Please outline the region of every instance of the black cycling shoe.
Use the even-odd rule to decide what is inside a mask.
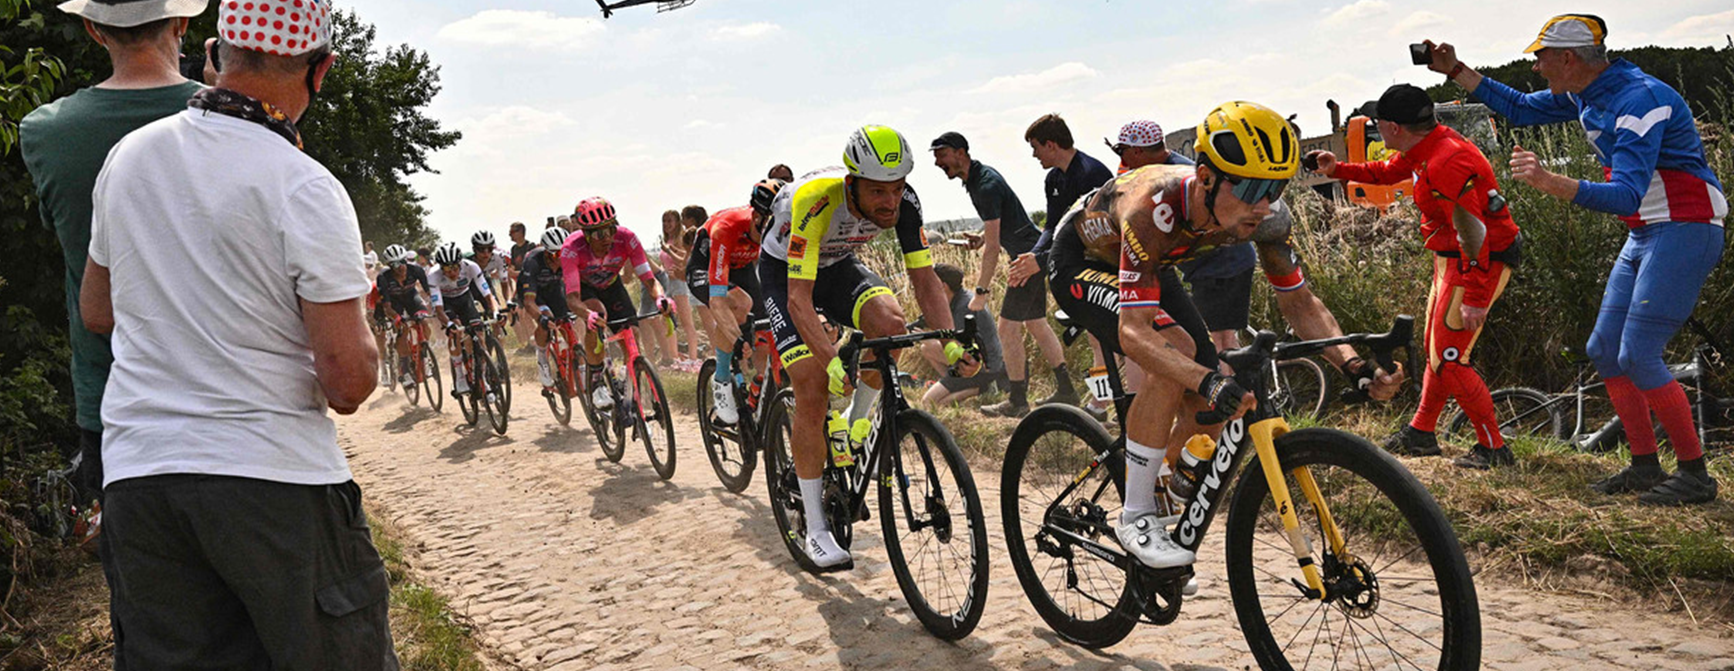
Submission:
[[[1666,481],[1670,475],[1658,465],[1652,464],[1639,465],[1633,464],[1615,474],[1590,485],[1590,488],[1602,494],[1615,495],[1636,492],[1646,492]]]
[[[1675,506],[1707,503],[1716,499],[1718,488],[1716,481],[1706,473],[1679,468],[1672,476],[1639,496],[1639,501],[1646,504]]]
[[[1515,466],[1515,460],[1509,448],[1505,447],[1493,449],[1477,444],[1471,450],[1468,454],[1455,460],[1454,463],[1457,467],[1481,470],[1489,470],[1496,467]]]
[[[1415,457],[1428,456],[1436,456],[1441,454],[1435,433],[1416,429],[1406,423],[1400,430],[1392,435],[1383,445],[1383,449],[1395,455]]]

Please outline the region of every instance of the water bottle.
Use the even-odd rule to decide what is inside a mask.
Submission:
[[[845,468],[855,464],[850,444],[850,425],[839,412],[832,410],[828,414],[826,431],[828,438],[833,465],[839,468]]]
[[[1180,462],[1174,477],[1170,480],[1169,491],[1177,501],[1188,501],[1192,499],[1204,469],[1214,456],[1217,446],[1214,440],[1203,434],[1196,434],[1188,441],[1180,456]]]

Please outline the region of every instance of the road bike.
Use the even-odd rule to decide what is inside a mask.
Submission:
[[[423,338],[419,323],[426,318],[421,315],[414,315],[407,318],[394,313],[393,321],[395,337],[407,338],[409,351],[408,359],[411,363],[410,373],[414,376],[413,384],[404,387],[405,394],[412,405],[416,405],[424,394],[434,412],[442,412],[444,391],[436,359],[431,348]],[[396,348],[393,344],[381,358],[397,359]]]
[[[446,330],[450,339],[467,338],[469,348],[458,345],[461,367],[454,365],[453,378],[466,380],[469,388],[467,392],[453,392],[466,421],[471,427],[476,426],[480,415],[486,413],[490,425],[497,434],[503,435],[507,432],[508,414],[503,387],[509,384],[506,361],[491,354],[489,346],[491,319],[476,319],[461,329],[449,323]]]
[[[698,414],[707,454],[714,471],[727,490],[739,494],[749,486],[764,437],[763,433],[772,399],[788,383],[780,359],[775,354],[769,319],[753,322],[734,343],[729,376],[739,419],[734,425],[719,424],[712,415],[714,403],[710,387],[717,365],[714,358],[705,361],[699,371],[696,389]],[[748,353],[748,336],[753,338],[750,351],[754,360],[752,380],[747,382],[741,365],[743,354]]]
[[[1301,357],[1289,359],[1273,359],[1261,369],[1272,402],[1281,414],[1292,417],[1314,419],[1321,417],[1329,403],[1331,387],[1330,380],[1324,367],[1312,358]],[[1258,331],[1248,326],[1246,332],[1255,339]]]
[[[642,442],[659,477],[665,480],[672,478],[676,468],[675,440],[672,416],[664,390],[657,373],[640,351],[634,328],[639,322],[659,316],[659,312],[651,312],[608,321],[607,326],[613,333],[604,338],[604,359],[599,376],[610,391],[613,401],[610,408],[597,408],[593,400],[592,375],[579,375],[578,394],[584,411],[603,454],[609,461],[618,463],[624,456],[627,430]],[[624,363],[624,377],[610,352],[617,348]]]
[[[1291,430],[1273,405],[1261,374],[1241,381],[1259,400],[1256,408],[1223,428],[1223,439],[1201,471],[1197,492],[1179,514],[1164,520],[1176,542],[1196,553],[1217,512],[1227,505],[1225,561],[1229,591],[1239,626],[1260,669],[1356,667],[1478,669],[1481,637],[1477,595],[1465,556],[1450,524],[1429,492],[1395,459],[1361,437],[1329,428]],[[1010,557],[1024,591],[1041,617],[1064,639],[1093,649],[1114,645],[1140,623],[1168,625],[1178,618],[1193,567],[1149,568],[1121,549],[1114,530],[1124,499],[1124,436],[1112,439],[1100,425],[1076,408],[1046,405],[1022,419],[1009,442],[1002,480],[1002,513]],[[1311,356],[1342,343],[1365,345],[1384,369],[1393,371],[1392,351],[1409,347],[1414,319],[1400,315],[1389,332],[1278,344],[1275,333],[1261,332],[1250,345],[1221,356],[1236,371],[1259,371],[1272,360]],[[1113,375],[1116,405],[1123,421],[1131,402]],[[1251,464],[1234,476],[1249,453]]]
[[[578,340],[570,316],[558,319],[542,315],[539,322],[548,331],[548,339],[543,348],[554,383],[552,390],[544,390],[544,395],[555,418],[562,426],[569,426],[571,415],[571,398],[578,393],[578,360],[573,346]]]
[[[982,506],[969,466],[950,432],[932,414],[910,407],[898,383],[881,384],[872,423],[857,455],[846,432],[828,438],[832,456],[823,472],[825,518],[839,545],[847,551],[853,540],[854,524],[871,518],[866,503],[869,485],[877,485],[880,521],[886,553],[902,593],[924,628],[943,640],[957,640],[974,631],[985,609],[989,572],[987,535]],[[773,514],[788,551],[804,569],[815,570],[803,546],[806,524],[802,496],[792,459],[793,389],[784,388],[771,401],[766,426],[764,469]],[[894,352],[930,340],[954,339],[973,348],[976,324],[971,316],[961,331],[939,330],[869,339],[854,331],[837,353],[853,379],[862,365],[877,371],[882,382],[898,380]],[[871,362],[858,359],[863,351],[874,353]]]
[[[1617,449],[1626,436],[1622,420],[1613,412],[1605,394],[1605,383],[1601,382],[1590,359],[1582,353],[1568,349],[1563,355],[1579,369],[1569,390],[1553,394],[1522,386],[1500,388],[1490,393],[1501,433],[1506,436],[1535,436],[1566,441],[1581,451],[1600,452]],[[1701,339],[1686,362],[1668,364],[1669,371],[1682,386],[1692,402],[1694,424],[1701,446],[1723,445],[1730,441],[1728,430],[1734,427],[1734,398],[1723,398],[1714,391],[1712,382],[1722,368],[1724,350],[1709,329],[1695,318],[1689,318],[1686,325]],[[1468,417],[1458,407],[1442,425],[1442,433],[1448,438],[1473,439]]]

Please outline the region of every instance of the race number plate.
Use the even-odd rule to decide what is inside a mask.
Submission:
[[[1086,378],[1086,383],[1096,401],[1105,403],[1113,401],[1113,393],[1106,366],[1098,366],[1090,369]]]

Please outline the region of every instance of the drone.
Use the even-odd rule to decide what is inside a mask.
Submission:
[[[620,0],[611,3],[604,0],[596,0],[602,12],[604,19],[610,18],[615,10],[654,3],[657,7],[657,12],[660,13],[683,8],[692,5],[696,0]]]

